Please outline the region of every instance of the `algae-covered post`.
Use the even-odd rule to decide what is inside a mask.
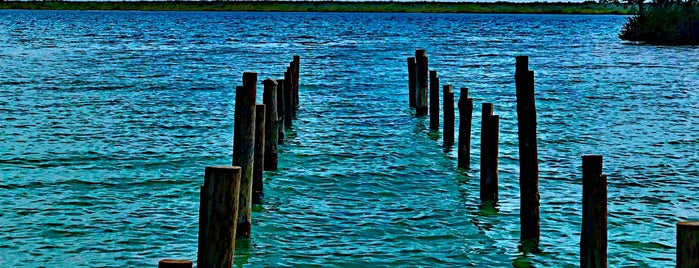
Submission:
[[[677,222],[677,233],[676,242],[677,246],[676,251],[676,267],[681,268],[699,267],[699,221]]]
[[[233,263],[235,248],[235,243],[238,211],[240,185],[242,168],[233,166],[216,166],[205,168],[205,183],[201,186],[200,201],[199,227],[198,244],[198,257],[197,261],[198,267],[231,267]]]
[[[416,50],[415,54],[416,64],[416,116],[422,116],[427,115],[428,111],[428,70],[428,59],[426,56],[426,50]]]
[[[481,144],[480,197],[482,201],[493,201],[497,202],[498,198],[498,151],[499,129],[499,115],[493,115],[493,103],[482,103],[482,110]]]
[[[266,110],[264,104],[256,104],[255,142],[253,172],[252,197],[252,204],[260,204],[263,196],[264,155],[265,147],[265,136],[266,132],[265,127]]]
[[[430,86],[429,99],[429,118],[430,116],[429,126],[430,130],[439,130],[439,113],[440,109],[439,94],[440,84],[439,79],[437,76],[437,71],[431,70],[429,73]]]
[[[164,259],[160,260],[158,264],[158,268],[192,268],[193,266],[193,262],[188,260],[165,259]]]
[[[286,71],[284,74],[284,91],[285,113],[284,111],[285,123],[285,128],[292,128],[293,116],[294,103],[293,100],[293,85],[291,69],[290,67],[287,67]]]
[[[300,56],[294,54],[293,58],[294,72],[293,76],[294,92],[294,105],[295,103],[294,112],[294,116],[295,116],[299,106],[300,106],[299,99],[299,87],[300,65]]]
[[[408,70],[408,90],[409,104],[411,108],[416,106],[416,62],[415,57],[409,57],[407,58]]]
[[[277,81],[268,78],[262,82],[264,86],[263,98],[263,102],[266,108],[265,111],[265,139],[264,162],[264,170],[277,170],[278,166],[278,134],[277,95]]]
[[[468,98],[468,88],[462,88],[458,104],[460,117],[459,124],[458,156],[458,168],[466,169],[470,169],[470,158],[471,136],[472,121],[473,103],[473,99]]]
[[[454,97],[454,93],[451,85],[443,85],[443,99],[444,103],[443,107],[444,111],[443,141],[445,147],[451,147],[454,143],[454,126],[455,122]]]
[[[286,106],[287,108],[286,99],[286,92],[285,83],[286,85],[285,79],[277,79],[277,111],[278,121],[277,119],[278,127],[277,125],[278,131],[278,144],[283,144],[285,136]]]
[[[251,72],[245,72],[243,75],[243,86],[236,87],[236,101],[234,111],[234,125],[233,166],[241,166],[241,177],[239,203],[239,211],[237,237],[249,237],[251,228],[252,204],[252,180],[254,156],[255,124],[256,86],[257,88],[257,73]]]
[[[583,189],[582,196],[583,201],[581,241],[580,244],[580,267],[607,267],[607,176],[602,174],[603,159],[602,155],[584,155],[582,158],[582,185]]]
[[[537,245],[540,238],[540,200],[538,176],[537,129],[537,119],[535,106],[534,83],[534,75],[533,71],[528,70],[528,56],[518,56],[516,59],[516,69],[515,73],[517,104],[519,155],[520,157],[520,195],[521,200],[520,207],[521,240],[523,244],[530,244]]]

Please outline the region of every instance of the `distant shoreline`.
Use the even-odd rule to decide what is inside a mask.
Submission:
[[[284,12],[369,12],[392,13],[495,13],[520,14],[632,14],[633,10],[620,5],[600,4],[594,2],[574,3],[547,3],[473,2],[343,2],[321,1],[227,1],[215,2],[193,1],[162,1],[116,2],[99,2],[91,1],[69,2],[57,1],[53,2],[21,1],[13,1],[9,2],[0,0],[0,9],[47,10],[127,10],[150,11],[261,11]]]

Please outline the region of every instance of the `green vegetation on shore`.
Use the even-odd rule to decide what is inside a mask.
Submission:
[[[625,8],[621,5],[601,4],[593,2],[575,3],[520,3],[498,2],[492,3],[472,2],[353,2],[311,1],[288,2],[284,1],[220,1],[214,2],[192,1],[151,1],[129,2],[83,2],[63,1],[49,2],[27,1],[0,1],[0,9],[55,10],[132,10],[155,11],[269,11],[292,12],[400,12],[423,13],[515,13],[538,14],[630,14],[630,10]]]

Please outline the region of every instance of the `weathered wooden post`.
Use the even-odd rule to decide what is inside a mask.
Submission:
[[[676,251],[676,268],[694,268],[699,267],[699,221],[677,222],[677,235],[676,242],[677,246]]]
[[[278,134],[277,95],[277,83],[275,80],[268,78],[262,82],[264,86],[263,98],[263,102],[266,108],[265,113],[265,139],[264,162],[264,170],[277,170],[278,166]]]
[[[243,86],[236,87],[236,102],[234,110],[234,126],[233,165],[241,167],[241,177],[239,203],[239,208],[237,237],[249,237],[251,228],[252,204],[252,194],[255,130],[255,114],[257,78],[257,73],[251,72],[245,72],[243,75]]]
[[[416,107],[416,62],[415,57],[409,57],[407,58],[408,70],[408,91],[409,103],[410,107]]]
[[[262,197],[264,196],[263,191],[263,183],[265,151],[265,137],[266,131],[265,126],[266,110],[264,104],[257,104],[256,108],[255,141],[253,171],[252,198],[252,204],[261,204]]]
[[[528,70],[528,56],[518,56],[516,59],[516,70],[515,75],[517,103],[518,132],[519,144],[520,168],[520,209],[521,239],[522,243],[537,245],[540,238],[540,196],[538,186],[538,163],[537,140],[537,119],[535,106],[534,83],[534,72]]]
[[[583,191],[582,196],[583,200],[582,223],[582,227],[580,249],[580,265],[582,268],[593,267],[607,267],[607,176],[602,174],[602,169],[603,159],[602,155],[584,155],[582,158],[582,181]]]
[[[294,111],[294,116],[296,116],[296,113],[300,105],[299,100],[299,87],[300,65],[300,56],[296,55],[293,56],[294,73],[293,77],[294,91],[294,102],[295,106]]]
[[[455,120],[454,93],[451,85],[445,85],[443,88],[443,95],[444,103],[443,107],[444,111],[444,119],[443,142],[445,147],[451,147],[454,143],[454,128]]]
[[[431,70],[429,73],[430,84],[429,101],[429,115],[430,119],[429,126],[430,130],[434,130],[435,131],[439,130],[439,115],[440,109],[439,94],[440,84],[439,79],[437,76],[437,71]]]
[[[415,54],[416,64],[416,116],[424,116],[428,114],[428,59],[426,56],[426,50],[416,50]]]
[[[286,103],[286,92],[285,83],[286,85],[285,79],[277,79],[277,111],[278,121],[277,119],[278,127],[277,125],[278,131],[278,144],[283,144],[285,136],[286,108],[287,104]]]
[[[498,152],[499,130],[499,115],[493,115],[493,103],[482,103],[481,152],[480,197],[482,201],[489,201],[489,200],[497,202],[498,198]]]
[[[285,79],[284,80],[285,86],[284,84],[285,111],[284,115],[285,121],[285,128],[292,128],[293,116],[293,110],[295,106],[293,99],[293,84],[291,71],[289,66],[284,74]]]
[[[192,268],[193,266],[193,262],[188,260],[184,260],[166,259],[162,259],[164,260],[160,260],[158,264],[158,268]]]
[[[461,88],[461,93],[458,104],[460,116],[459,129],[458,154],[458,167],[464,169],[470,169],[470,157],[471,137],[473,102],[473,98],[468,98],[468,88]]]
[[[201,186],[200,199],[199,229],[198,244],[198,267],[231,267],[233,263],[235,247],[237,221],[237,217],[239,212],[239,195],[242,169],[240,167],[228,166],[215,166],[211,167],[206,167],[204,184]]]

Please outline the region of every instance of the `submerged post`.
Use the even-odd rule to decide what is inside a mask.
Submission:
[[[470,169],[470,157],[471,137],[473,102],[473,98],[468,98],[468,88],[462,88],[458,104],[460,116],[459,129],[458,154],[458,168],[466,169]]]
[[[257,104],[256,107],[255,141],[254,155],[253,172],[252,197],[252,204],[260,204],[263,196],[263,183],[265,142],[265,132],[266,134],[265,126],[266,110],[264,104]]]
[[[699,221],[695,221],[691,222],[687,221],[688,222],[677,222],[677,233],[676,242],[677,246],[676,251],[676,268],[682,268],[699,267]]]
[[[582,196],[583,200],[582,223],[582,227],[580,247],[580,265],[582,268],[591,267],[607,267],[607,177],[602,172],[603,159],[602,155],[584,155],[582,158],[582,181],[583,191]]]
[[[263,97],[263,102],[266,108],[265,111],[265,138],[264,161],[264,170],[277,170],[278,166],[278,126],[277,119],[278,121],[277,108],[277,82],[274,80],[269,78],[263,81],[264,88]]]
[[[284,74],[285,79],[284,80],[285,86],[284,84],[285,111],[284,115],[285,121],[285,128],[292,128],[293,116],[293,110],[295,106],[293,99],[293,84],[291,71],[289,66]]]
[[[454,128],[455,120],[454,97],[454,93],[451,85],[445,85],[443,88],[443,93],[444,105],[443,104],[444,113],[443,141],[445,147],[451,147],[454,143]]]
[[[300,106],[299,101],[299,87],[300,65],[300,56],[294,54],[293,58],[294,72],[293,76],[294,92],[294,115],[295,117],[299,106]]]
[[[520,211],[521,239],[522,243],[537,245],[540,238],[540,196],[538,186],[538,163],[537,140],[537,119],[535,106],[534,83],[534,72],[528,70],[528,56],[518,56],[516,59],[516,70],[515,75],[517,103],[518,133],[520,164]]]
[[[193,262],[188,260],[184,260],[166,259],[162,259],[164,260],[160,260],[158,264],[158,268],[192,268],[193,266]]]
[[[498,201],[498,151],[499,129],[499,115],[493,115],[493,103],[482,103],[482,118],[481,141],[481,164],[480,187],[480,195],[481,201]]]
[[[407,61],[408,67],[408,91],[409,103],[410,107],[416,107],[416,62],[415,57],[408,57]]]
[[[283,144],[285,136],[286,106],[287,106],[286,101],[286,90],[285,83],[286,85],[285,79],[277,79],[277,112],[278,120],[277,118],[278,140],[278,144]]]
[[[233,165],[241,167],[241,176],[239,201],[238,229],[236,233],[238,237],[249,237],[251,228],[252,204],[252,185],[254,154],[255,130],[255,107],[256,95],[257,73],[251,72],[245,72],[243,75],[243,86],[236,87],[236,101],[234,113],[234,126]]]
[[[437,76],[437,71],[433,70],[429,72],[430,85],[429,100],[429,118],[430,116],[429,126],[430,130],[435,130],[433,131],[439,130],[439,114],[440,110],[439,93],[440,86],[439,79]]]
[[[422,116],[427,115],[428,111],[428,59],[426,56],[426,50],[416,50],[415,54],[416,64],[416,116]]]
[[[240,183],[242,170],[240,167],[228,166],[214,166],[205,168],[205,179],[204,183],[201,187],[200,198],[199,231],[198,240],[198,267],[231,267],[233,263],[235,248],[235,243],[238,211]]]

